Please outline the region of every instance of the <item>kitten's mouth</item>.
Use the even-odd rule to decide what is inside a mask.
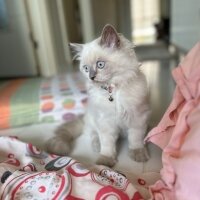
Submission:
[[[90,80],[92,80],[92,82],[103,83],[107,81],[103,79],[99,79],[95,78]]]
[[[90,78],[92,82],[103,83],[107,82],[109,79],[103,78],[105,79],[98,78],[95,76],[94,78]]]

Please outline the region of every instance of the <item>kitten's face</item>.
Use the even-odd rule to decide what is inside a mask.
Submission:
[[[89,80],[93,82],[106,83],[110,81],[114,76],[119,75],[125,71],[126,64],[125,64],[131,55],[130,50],[133,46],[129,42],[117,33],[115,29],[112,26],[108,25],[104,27],[101,37],[89,43],[83,45],[77,44],[70,44],[71,48],[75,51],[76,55],[75,56],[80,62],[80,70]],[[135,55],[132,49],[134,57]],[[129,50],[127,54],[127,49]]]
[[[98,44],[99,39],[96,40],[88,44],[84,45],[81,57],[80,64],[80,70],[89,80],[97,82],[106,82],[112,78],[113,72],[113,63],[109,56],[108,57],[109,52],[106,51],[100,46]]]
[[[112,72],[110,67],[109,66],[109,61],[103,58],[95,58],[93,61],[89,62],[84,62],[84,60],[81,62],[80,69],[83,74],[90,80],[98,82],[106,82],[111,79],[112,75]]]

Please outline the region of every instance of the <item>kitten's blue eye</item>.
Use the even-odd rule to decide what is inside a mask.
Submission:
[[[84,65],[83,67],[85,71],[85,72],[89,72],[89,66],[88,65]]]
[[[103,61],[97,61],[96,66],[101,69],[104,68],[105,64],[105,62]]]

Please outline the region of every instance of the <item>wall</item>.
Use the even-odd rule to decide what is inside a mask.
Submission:
[[[37,75],[38,71],[37,70],[37,66],[35,58],[33,46],[30,35],[30,29],[27,17],[26,7],[25,6],[24,1],[18,0],[13,1],[11,0],[5,0],[6,10],[7,10],[5,14],[7,19],[7,23],[5,25],[3,29],[0,29],[0,77],[7,77],[28,76],[32,76]]]
[[[83,37],[83,42],[88,42],[99,36],[104,26],[109,23],[113,25],[117,30],[119,32],[123,33],[127,38],[131,39],[131,30],[132,30],[131,26],[130,5],[130,0],[100,0],[102,1],[96,0],[79,0],[78,2],[80,10],[80,19]]]
[[[190,50],[195,44],[197,42],[200,40],[200,4],[199,0],[189,0],[191,1],[185,0],[172,0],[171,5],[171,42],[178,47],[183,50],[186,51]]]

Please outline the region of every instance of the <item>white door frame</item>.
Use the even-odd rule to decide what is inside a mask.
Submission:
[[[49,8],[48,1],[46,0],[38,0],[30,1],[24,0],[24,1],[26,5],[29,17],[29,19],[32,31],[33,38],[35,42],[36,46],[36,54],[38,61],[39,67],[39,74],[43,76],[47,76],[48,77],[56,74],[58,70],[58,61],[55,50],[55,44],[52,31],[52,24],[50,20],[49,12]]]

